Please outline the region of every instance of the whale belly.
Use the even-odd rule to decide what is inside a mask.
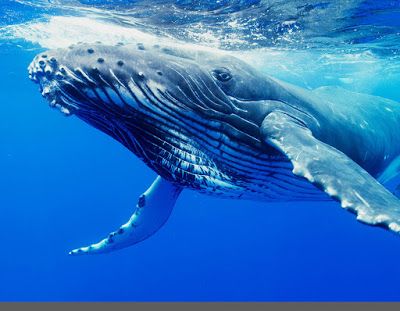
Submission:
[[[163,144],[153,144],[151,154],[158,154],[149,164],[160,175],[183,186],[208,195],[230,198],[269,201],[280,201],[323,200],[329,199],[324,192],[309,183],[306,179],[295,176],[292,172],[292,165],[282,154],[267,154],[262,150],[250,145],[243,144],[221,139],[213,145],[213,140],[209,139],[200,141],[191,139],[179,132],[169,129],[168,135],[163,137]]]

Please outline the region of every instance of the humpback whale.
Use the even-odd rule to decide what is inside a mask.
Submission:
[[[400,234],[400,201],[383,185],[398,174],[400,163],[400,105],[393,101],[379,97],[350,92],[333,87],[323,87],[312,91],[303,89],[263,74],[245,62],[225,53],[180,46],[135,44],[110,46],[99,43],[73,45],[68,48],[51,50],[38,54],[29,66],[29,77],[39,85],[42,94],[52,107],[69,116],[73,115],[114,138],[147,164],[159,176],[139,198],[134,212],[129,221],[97,243],[71,251],[70,255],[105,253],[135,244],[154,234],[167,220],[182,190],[190,189],[211,195],[229,198],[269,201],[321,201],[333,199],[339,201],[343,208],[356,214],[358,220],[366,224],[380,226]]]

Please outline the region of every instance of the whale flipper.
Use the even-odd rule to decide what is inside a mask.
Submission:
[[[139,198],[135,211],[127,223],[123,225],[117,230],[109,234],[108,237],[97,243],[89,246],[80,248],[73,250],[68,254],[73,255],[92,254],[105,253],[130,246],[139,242],[147,238],[153,234],[166,222],[169,217],[182,188],[169,182],[159,176],[152,184]]]
[[[311,131],[295,118],[284,113],[276,111],[269,114],[262,123],[261,132],[264,141],[284,153],[293,164],[293,173],[306,179],[317,186],[321,187],[328,195],[340,201],[342,207],[357,214],[357,220],[370,225],[378,225],[400,234],[400,201],[362,168],[343,153],[335,148],[320,141],[314,137]]]

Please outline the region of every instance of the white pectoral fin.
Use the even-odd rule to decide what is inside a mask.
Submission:
[[[340,201],[342,207],[357,214],[357,220],[370,225],[378,225],[400,234],[400,201],[367,172],[343,153],[335,148],[320,141],[313,136],[311,131],[291,116],[283,112],[276,111],[269,114],[263,122],[261,130],[264,141],[282,152],[289,158],[293,165],[293,173],[304,178],[323,189],[328,195]]]
[[[169,182],[158,176],[151,186],[140,196],[135,210],[128,222],[123,225],[117,230],[109,234],[106,238],[95,244],[73,250],[68,254],[73,255],[93,254],[105,253],[130,246],[146,239],[160,229],[169,217],[177,199],[182,190],[182,188]]]

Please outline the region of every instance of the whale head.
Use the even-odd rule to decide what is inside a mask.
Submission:
[[[42,94],[48,101],[51,107],[58,109],[67,116],[74,115],[118,140],[142,158],[146,157],[143,145],[153,143],[149,137],[157,137],[162,140],[173,131],[189,137],[191,128],[195,122],[199,126],[207,127],[212,121],[217,129],[219,121],[242,110],[238,107],[238,102],[259,99],[270,96],[267,87],[263,87],[260,75],[246,63],[226,54],[167,46],[152,45],[148,46],[141,44],[109,46],[101,44],[79,44],[63,49],[50,50],[36,56],[28,68],[30,79],[39,84]]]

